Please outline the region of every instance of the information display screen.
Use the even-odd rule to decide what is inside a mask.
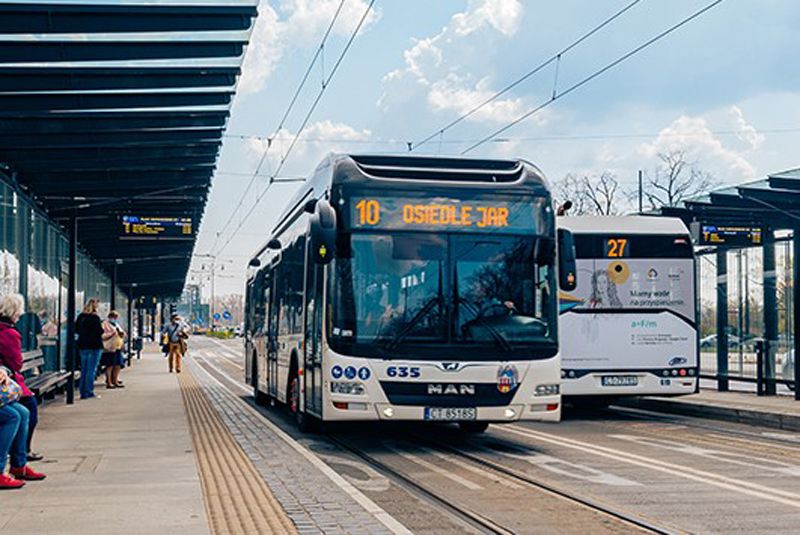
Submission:
[[[692,228],[695,240],[698,245],[711,245],[737,247],[743,247],[757,245],[761,245],[763,229],[759,226],[743,225],[723,225],[700,223],[694,223]]]
[[[370,196],[356,196],[350,199],[350,226],[355,229],[428,230],[486,232],[515,232],[534,233],[542,229],[544,222],[544,199],[527,197],[518,200],[494,199],[463,200],[446,197],[416,198],[406,198]]]
[[[161,216],[155,217],[124,215],[121,220],[122,224],[123,238],[191,238],[193,235],[193,227],[191,217],[165,217]]]

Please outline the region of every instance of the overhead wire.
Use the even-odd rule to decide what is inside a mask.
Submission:
[[[462,151],[461,156],[468,153],[523,121],[534,115],[554,102],[576,90],[640,52],[723,2],[725,0],[716,0],[661,32],[655,36],[638,46],[559,93],[552,96],[549,100],[530,110]]]
[[[275,137],[281,132],[288,118],[296,103],[299,96],[324,48],[326,42],[342,10],[344,4],[346,0],[341,0],[318,45],[314,54],[309,63],[307,68],[273,134],[266,138],[267,144],[260,158],[249,182],[243,192],[236,206],[223,226],[221,230],[217,232],[215,240],[212,246],[213,251],[216,247],[220,237],[227,229],[243,205],[244,201],[258,178],[261,168],[268,156],[269,150]]]
[[[442,136],[445,132],[465,120],[484,107],[530,78],[551,64],[555,62],[557,70],[563,56],[608,25],[642,1],[643,0],[634,0],[621,9],[575,40],[566,47],[549,58],[469,110],[420,141],[408,144],[408,150],[412,151],[426,144],[438,136]],[[557,81],[558,69],[555,76]]]
[[[238,225],[231,235],[222,245],[217,254],[221,254],[237,233],[259,205],[261,201],[273,184],[278,183],[275,177],[279,175],[312,115],[329,86],[331,81],[341,65],[344,58],[350,49],[361,28],[369,15],[376,0],[370,0],[370,1],[360,19],[326,78],[324,79],[320,89],[315,99],[309,108],[301,124],[286,151],[283,155],[277,167],[271,176],[267,186],[256,198],[252,206],[240,221]]]

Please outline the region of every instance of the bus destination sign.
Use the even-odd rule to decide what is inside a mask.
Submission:
[[[351,201],[350,219],[352,228],[363,229],[419,230],[503,231],[533,232],[542,226],[544,199],[526,197],[518,201],[502,200],[461,200],[443,197],[423,198],[353,197]]]
[[[743,224],[738,224],[722,225],[702,223],[693,223],[692,228],[696,245],[709,245],[733,247],[744,247],[762,245],[763,227]]]
[[[192,238],[193,234],[192,217],[166,217],[162,216],[150,217],[124,215],[121,220],[122,222],[122,238],[145,238],[188,239]]]

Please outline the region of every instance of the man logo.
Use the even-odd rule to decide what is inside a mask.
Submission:
[[[459,363],[457,362],[442,362],[441,365],[444,371],[448,371],[450,372],[454,371],[458,371],[459,367]]]
[[[475,386],[471,384],[428,384],[427,391],[429,395],[475,395],[476,391]]]

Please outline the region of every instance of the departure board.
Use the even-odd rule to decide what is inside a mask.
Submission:
[[[763,228],[759,226],[731,224],[727,225],[722,224],[692,223],[693,236],[697,245],[710,245],[734,247],[743,247],[761,245],[762,241]]]
[[[193,235],[192,217],[165,217],[161,216],[153,217],[125,215],[121,217],[122,227],[122,238],[191,238]]]
[[[360,229],[425,230],[432,230],[489,232],[508,231],[531,233],[542,227],[544,199],[527,197],[516,200],[505,200],[487,199],[465,200],[441,197],[429,198],[412,198],[368,197],[350,198],[350,227]]]

